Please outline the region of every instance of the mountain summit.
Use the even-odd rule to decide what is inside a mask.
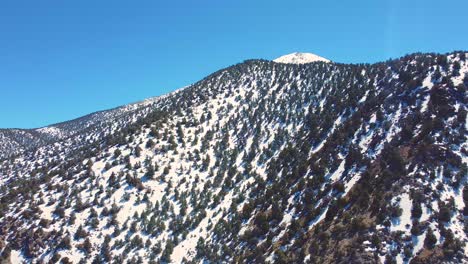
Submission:
[[[327,59],[317,55],[310,53],[302,53],[297,52],[289,54],[280,57],[272,61],[276,62],[288,64],[304,64],[318,61],[329,62],[331,61]]]

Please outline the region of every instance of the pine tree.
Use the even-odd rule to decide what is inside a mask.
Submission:
[[[431,228],[428,228],[424,242],[425,247],[429,249],[433,249],[436,243],[437,243],[437,239],[433,232]]]
[[[422,210],[421,205],[420,203],[414,200],[413,201],[411,214],[413,219],[414,218],[418,219],[420,218],[422,214]]]

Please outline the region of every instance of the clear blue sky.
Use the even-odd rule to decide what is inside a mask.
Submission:
[[[0,127],[33,128],[75,118],[94,111],[106,109],[166,93],[199,80],[216,70],[250,58],[272,59],[294,51],[311,52],[338,62],[375,62],[417,51],[445,52],[468,49],[467,15],[468,0],[427,1],[376,0],[360,1],[246,1],[242,0],[232,1],[103,1],[89,0],[69,1],[58,0],[24,1],[1,1],[0,9]]]

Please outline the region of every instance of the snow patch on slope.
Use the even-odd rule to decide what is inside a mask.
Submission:
[[[45,127],[37,129],[36,131],[41,133],[48,134],[55,137],[59,137],[62,136],[63,132],[61,129],[53,126],[48,126],[50,127]]]
[[[398,201],[399,206],[402,210],[402,213],[400,217],[393,220],[393,225],[392,223],[391,231],[398,231],[407,232],[409,228],[411,225],[411,213],[412,201],[410,198],[408,193],[405,193],[400,196],[395,198],[394,201]]]

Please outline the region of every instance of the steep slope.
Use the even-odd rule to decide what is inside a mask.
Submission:
[[[1,191],[0,239],[3,257],[11,260],[48,261],[139,263],[173,262],[252,263],[377,263],[387,261],[423,263],[467,261],[465,225],[467,190],[466,90],[468,69],[465,51],[446,55],[414,54],[400,59],[372,65],[352,65],[318,62],[306,64],[291,64],[252,60],[221,70],[193,85],[157,100],[137,121],[128,125],[118,123],[104,135],[96,138],[84,147],[77,143],[87,138],[79,135],[41,147],[0,163]]]

